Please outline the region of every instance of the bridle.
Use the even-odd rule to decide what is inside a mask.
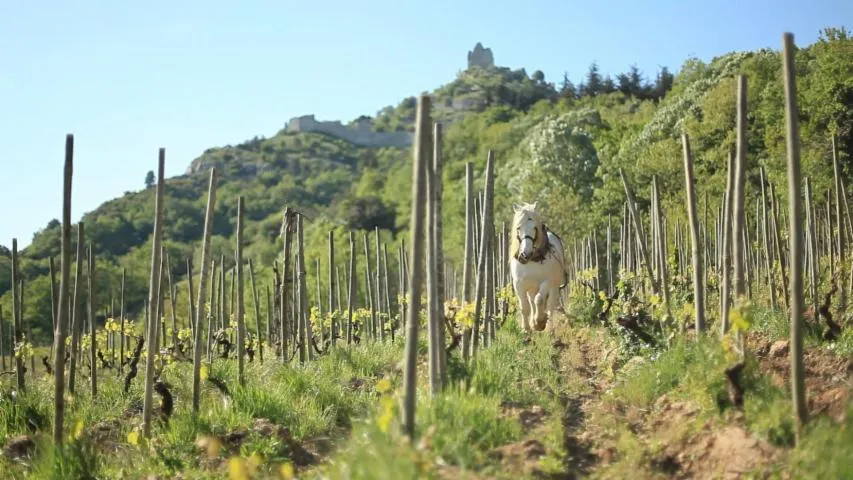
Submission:
[[[527,234],[518,240],[520,241],[524,241],[522,240],[528,239],[535,244],[536,241],[538,237],[538,231],[539,231],[538,227],[534,227],[534,236]]]
[[[527,234],[519,238],[518,229],[516,229],[516,237],[520,244],[522,240],[529,239],[534,244],[534,248],[531,254],[528,258],[520,258],[520,251],[515,254],[514,256],[517,261],[522,264],[526,264],[531,261],[539,262],[540,263],[544,261],[547,253],[551,246],[547,238],[547,226],[544,223],[540,224],[544,235],[546,235],[546,240],[541,247],[536,248],[536,241],[539,235],[539,228],[538,226],[534,228],[534,236]]]

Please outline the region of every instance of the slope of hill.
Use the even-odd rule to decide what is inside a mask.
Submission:
[[[594,63],[581,86],[565,81],[558,89],[539,72],[532,74],[500,67],[470,68],[434,93],[435,119],[451,123],[445,129],[445,244],[461,246],[465,162],[473,162],[479,179],[488,149],[496,151],[498,183],[495,190],[498,222],[508,219],[507,200],[540,201],[550,224],[572,244],[578,234],[606,227],[608,216],[621,214],[623,197],[617,171],[621,166],[638,186],[647,185],[655,174],[662,189],[664,206],[682,202],[680,195],[666,194],[682,184],[679,135],[682,128],[695,139],[696,175],[702,179],[698,194],[718,198],[724,184],[724,164],[734,136],[734,74],[745,73],[749,86],[749,181],[755,181],[755,165],[764,165],[781,195],[786,192],[783,178],[784,126],[778,51],[733,52],[706,62],[688,59],[673,80],[664,68],[653,83],[643,83],[635,69],[614,78],[600,75]],[[280,253],[280,215],[285,204],[307,214],[306,258],[317,259],[325,254],[327,231],[334,230],[338,251],[347,252],[346,230],[380,230],[383,241],[392,243],[409,222],[410,148],[361,148],[343,140],[319,133],[282,131],[270,138],[255,138],[240,145],[209,149],[191,163],[189,174],[167,179],[164,232],[174,278],[184,278],[187,256],[197,265],[209,166],[221,171],[212,244],[215,257],[231,261],[237,196],[246,198],[246,256],[255,259],[262,283],[271,277],[270,267]],[[853,42],[843,29],[827,29],[819,41],[798,51],[804,167],[820,197],[830,185],[829,133],[838,135],[846,179],[850,180],[847,152],[853,151]],[[127,270],[127,311],[141,312],[147,287],[153,214],[153,189],[144,189],[109,201],[83,216],[87,237],[97,253],[102,309],[117,295],[121,267]],[[48,259],[59,252],[59,222],[53,221],[36,234],[31,245],[22,252],[21,271],[26,280],[25,313],[37,339],[46,340],[51,325]],[[414,96],[379,112],[374,123],[377,131],[409,129],[414,113]],[[0,255],[0,305],[10,311],[7,255]],[[457,249],[448,249],[447,261],[459,264]],[[388,269],[395,272],[396,261],[391,250]],[[640,189],[638,201],[645,204],[646,192]]]
[[[212,242],[214,258],[222,256],[232,263],[233,251],[229,240],[234,233],[237,197],[242,196],[245,202],[247,253],[264,265],[270,265],[278,252],[275,242],[279,234],[282,207],[286,204],[312,217],[328,214],[330,218],[346,218],[350,228],[370,228],[374,225],[394,230],[394,209],[377,196],[350,197],[352,184],[363,171],[400,162],[401,149],[369,149],[356,147],[342,140],[316,133],[280,133],[270,138],[253,140],[236,146],[210,149],[192,162],[196,173],[166,179],[164,235],[171,259],[173,275],[181,277],[186,273],[183,258],[197,256],[195,245],[203,233],[206,195],[209,167],[216,167],[220,174]],[[129,312],[142,308],[147,282],[146,266],[150,260],[150,237],[153,230],[153,188],[148,188],[108,201],[83,217],[86,241],[92,243],[99,260],[98,282],[105,293],[118,294],[119,265],[126,268]],[[49,326],[49,300],[47,282],[50,256],[55,256],[59,249],[59,222],[53,221],[35,235],[33,242],[22,254],[21,271],[27,281],[27,315],[41,319],[40,326]],[[108,305],[111,299],[106,297],[97,299],[100,305]],[[337,209],[348,209],[346,216],[336,214]],[[71,236],[76,239],[76,226]],[[359,215],[350,215],[359,208]]]
[[[513,303],[481,325],[489,325],[466,359],[454,335],[475,320],[464,306],[446,325],[454,341],[448,347],[446,384],[429,374],[438,370],[423,308],[420,339],[394,332],[379,341],[364,341],[369,313],[358,322],[360,342],[315,350],[316,358],[270,361],[275,349],[252,342],[255,329],[261,330],[269,305],[253,295],[257,282],[262,299],[281,248],[278,223],[284,203],[305,212],[305,253],[311,324],[317,333],[324,316],[315,315],[327,277],[348,260],[349,232],[376,227],[390,254],[384,265],[396,281],[394,252],[408,223],[412,172],[408,148],[362,148],[322,134],[290,131],[203,153],[185,174],[167,181],[165,236],[170,259],[166,287],[184,271],[183,260],[197,255],[208,167],[221,169],[212,253],[222,262],[213,282],[222,323],[235,305],[231,264],[237,196],[246,198],[247,362],[235,362],[225,333],[198,368],[199,408],[193,412],[190,369],[185,354],[145,355],[157,378],[151,438],[143,432],[143,375],[132,367],[126,380],[116,376],[108,357],[108,328],[100,329],[77,368],[77,387],[65,390],[63,446],[48,440],[53,391],[46,347],[27,349],[17,379],[4,370],[0,384],[0,465],[14,478],[172,477],[293,478],[695,478],[852,478],[853,460],[844,446],[853,443],[853,331],[843,293],[836,296],[833,269],[846,275],[833,256],[834,236],[832,205],[831,143],[838,146],[843,181],[849,186],[853,125],[853,41],[844,30],[827,29],[819,41],[796,52],[803,172],[814,189],[804,197],[816,203],[808,218],[808,306],[799,336],[791,324],[791,309],[772,293],[785,292],[786,280],[774,275],[773,249],[753,240],[768,229],[760,212],[759,166],[776,187],[784,216],[786,142],[780,55],[775,51],[733,52],[706,62],[688,60],[672,83],[662,71],[653,85],[639,83],[631,72],[613,79],[601,78],[594,64],[582,86],[544,87],[542,97],[524,104],[511,103],[514,84],[500,85],[498,100],[489,105],[474,103],[449,124],[444,140],[444,257],[453,267],[461,255],[463,175],[468,162],[474,165],[479,188],[487,150],[497,158],[496,222],[509,220],[509,201],[537,201],[545,211],[545,222],[565,239],[575,260],[580,239],[603,260],[623,247],[604,248],[602,230],[621,223],[624,197],[619,170],[627,174],[645,216],[650,181],[660,186],[664,253],[673,269],[660,287],[635,265],[620,273],[616,286],[603,287],[600,270],[574,265],[562,312],[551,318],[546,332],[522,332]],[[690,135],[700,208],[713,211],[720,204],[727,158],[734,144],[736,77],[747,78],[747,133],[744,238],[733,245],[747,255],[734,268],[740,280],[725,327],[719,273],[727,268],[709,259],[705,286],[694,289],[684,268],[684,192],[680,134]],[[149,268],[153,189],[109,201],[83,218],[98,259],[97,310],[102,311],[117,290],[119,269],[127,269],[130,317],[139,319]],[[25,326],[44,336],[50,321],[50,291],[46,263],[58,251],[58,222],[52,221],[23,253]],[[178,280],[176,303],[168,292],[163,314],[181,327],[188,325],[186,282]],[[379,253],[380,246],[365,236],[357,245],[359,286],[364,285],[364,253]],[[409,105],[406,100],[388,116],[404,129]],[[337,264],[326,265],[329,234],[334,234]],[[717,214],[701,219],[712,246]],[[707,334],[703,335],[699,295],[704,290]],[[8,251],[0,248],[0,275],[8,271]],[[487,65],[484,78],[507,80]],[[776,234],[793,231],[785,217]],[[789,252],[777,245],[779,268]],[[417,441],[402,435],[410,426]],[[8,291],[0,301],[8,313]]]

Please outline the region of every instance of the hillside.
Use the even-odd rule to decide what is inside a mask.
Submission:
[[[609,215],[621,215],[623,195],[617,172],[621,166],[639,186],[648,185],[652,175],[657,175],[665,206],[683,202],[677,192],[683,183],[678,132],[683,128],[695,139],[696,175],[701,178],[700,197],[718,198],[723,188],[725,159],[734,134],[734,73],[745,73],[749,81],[749,182],[756,182],[757,165],[765,165],[769,177],[784,195],[783,167],[784,140],[778,51],[733,52],[705,62],[688,58],[673,79],[665,68],[648,82],[634,69],[614,77],[601,75],[594,63],[582,84],[575,86],[565,79],[559,87],[545,81],[543,74],[492,66],[470,68],[433,92],[437,119],[445,121],[445,243],[462,245],[464,163],[473,162],[477,177],[482,174],[487,148],[495,151],[497,160],[496,213],[499,222],[508,218],[508,200],[539,200],[552,227],[571,243],[577,234],[606,226]],[[212,245],[215,254],[231,262],[237,195],[244,196],[246,204],[246,256],[255,259],[261,283],[271,279],[271,266],[282,248],[279,236],[282,208],[287,205],[304,212],[310,220],[306,237],[308,262],[325,254],[327,231],[335,230],[339,250],[346,252],[346,231],[379,228],[384,241],[394,241],[408,224],[411,151],[407,148],[364,148],[321,133],[281,131],[270,138],[255,138],[235,146],[208,149],[191,163],[189,174],[167,179],[165,236],[173,275],[178,281],[186,275],[185,258],[192,257],[197,266],[209,167],[216,166],[221,172]],[[851,178],[847,152],[853,151],[853,59],[851,41],[844,30],[828,29],[819,42],[799,50],[797,60],[803,79],[800,86],[804,166],[819,199],[830,185],[829,131],[838,134],[845,178]],[[145,295],[153,218],[153,189],[145,189],[108,201],[83,217],[87,237],[100,257],[98,282],[116,297],[121,268],[128,270],[127,309],[134,314],[140,313]],[[32,244],[22,252],[21,271],[26,280],[25,313],[38,341],[50,332],[48,258],[59,251],[59,224],[54,220],[35,235]],[[409,130],[414,114],[414,96],[378,112],[373,124],[377,131]],[[0,256],[0,305],[10,312],[8,256]],[[637,192],[642,207],[647,204],[648,192],[644,188]],[[113,300],[104,294],[96,303],[106,307]],[[451,264],[460,262],[454,249],[447,259]],[[390,251],[389,271],[397,267]]]
[[[412,100],[349,123],[352,142],[310,130],[314,117],[302,117],[273,136],[206,151],[167,183],[164,228],[169,273],[163,280],[162,321],[147,322],[148,339],[140,336],[150,266],[154,188],[125,193],[84,216],[85,237],[96,253],[94,300],[74,285],[76,333],[49,346],[20,342],[13,355],[0,355],[0,466],[9,478],[282,478],[564,479],[569,478],[852,478],[853,470],[853,321],[849,300],[853,277],[848,269],[853,226],[849,205],[853,143],[853,40],[844,29],[827,29],[814,45],[795,47],[786,33],[784,57],[774,50],[726,53],[707,62],[689,58],[673,78],[664,68],[649,82],[633,68],[615,77],[600,74],[594,63],[582,84],[554,87],[540,74],[494,67],[491,51],[478,44],[469,55],[470,68],[433,92],[436,117],[443,120],[443,246],[403,264],[402,251],[428,236],[435,224],[429,219],[421,237],[410,235],[413,179],[430,170],[413,171],[411,149],[376,145],[376,139],[408,139]],[[473,166],[478,191],[488,151],[497,160],[493,219],[488,186],[481,229],[505,230],[514,203],[536,202],[546,225],[565,239],[567,283],[546,322],[526,329],[505,269],[493,269],[498,253],[482,235],[476,270],[461,290],[476,286],[478,300],[459,292],[466,164]],[[52,220],[23,253],[23,334],[42,341],[50,327],[49,259],[58,252],[58,222]],[[186,290],[199,284],[199,240],[210,166],[221,171],[216,200],[213,274],[194,321]],[[283,205],[300,210],[305,234],[296,286],[286,278],[280,299],[271,293],[283,244],[279,236]],[[121,271],[127,271],[128,324],[112,320]],[[237,198],[245,198],[244,242],[238,245],[235,229]],[[785,170],[787,157],[802,160],[802,178]],[[796,86],[798,122],[790,122],[790,94]],[[0,249],[0,275],[9,270],[8,251]],[[7,321],[0,325],[0,352],[9,336]],[[418,136],[431,129],[419,110]],[[788,199],[788,180],[805,191]],[[349,264],[352,233],[358,265]],[[87,303],[94,322],[79,321]],[[337,132],[344,124],[332,121],[321,128]],[[368,135],[367,127],[400,135]],[[234,269],[234,246],[245,261]],[[0,303],[9,312],[9,291]]]
[[[267,139],[258,139],[234,146],[210,149],[192,162],[199,169],[197,173],[168,178],[165,204],[164,235],[172,262],[172,274],[179,278],[186,276],[185,258],[195,256],[195,266],[200,261],[195,247],[203,232],[208,169],[214,165],[221,174],[212,243],[214,258],[222,256],[233,264],[233,252],[230,242],[235,230],[237,195],[245,198],[247,254],[263,265],[271,265],[280,249],[276,248],[283,206],[288,205],[312,217],[327,216],[331,219],[346,218],[346,224],[353,228],[372,228],[374,224],[391,231],[396,229],[393,204],[375,194],[360,195],[352,190],[353,181],[367,172],[380,168],[387,169],[400,162],[401,149],[362,149],[338,139],[315,133],[281,133]],[[142,266],[150,263],[150,238],[153,228],[153,188],[147,188],[106,202],[83,216],[87,241],[91,241],[100,260],[98,280],[104,291],[118,295],[117,286],[121,266],[127,269],[127,308],[132,313],[142,309],[148,279]],[[27,314],[42,320],[37,325],[50,327],[49,291],[46,287],[49,258],[59,250],[59,223],[54,221],[35,235],[32,244],[22,252],[21,271],[27,281]],[[100,298],[100,305],[108,305],[111,298]],[[76,226],[71,236],[76,239]]]

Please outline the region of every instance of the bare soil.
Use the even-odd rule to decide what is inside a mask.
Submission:
[[[604,339],[584,331],[565,328],[554,330],[554,365],[562,373],[567,391],[562,401],[565,411],[563,421],[564,449],[563,472],[546,475],[538,468],[542,458],[549,454],[538,437],[543,420],[551,413],[538,408],[504,405],[504,414],[517,417],[527,432],[523,440],[494,449],[491,456],[501,463],[502,471],[514,478],[625,478],[625,470],[607,468],[625,459],[619,433],[608,427],[590,422],[607,417],[623,428],[642,445],[643,457],[632,464],[631,477],[636,478],[769,478],[773,475],[789,478],[783,469],[788,449],[773,445],[749,431],[742,413],[738,412],[708,420],[698,405],[664,395],[649,409],[605,401],[606,392],[612,385],[606,372],[615,368],[613,347]],[[806,382],[809,412],[812,417],[825,415],[836,421],[842,421],[853,396],[853,358],[844,358],[822,348],[808,347],[805,354]],[[779,387],[788,389],[790,368],[787,341],[776,341],[754,333],[747,336],[747,347],[758,359],[760,372],[770,376]],[[622,365],[622,369],[637,368],[644,360],[638,357]]]
[[[853,390],[853,358],[844,358],[823,349],[807,348],[804,354],[806,393],[809,413],[812,417],[825,414],[837,421],[843,421],[847,405]],[[790,388],[790,371],[789,346],[787,340],[772,341],[760,335],[747,336],[747,345],[758,357],[761,371],[771,376],[775,384],[782,388]]]

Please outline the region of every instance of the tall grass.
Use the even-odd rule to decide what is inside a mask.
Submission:
[[[227,385],[229,395],[225,395],[208,381],[204,384],[199,415],[193,415],[191,409],[191,371],[183,361],[166,364],[161,376],[174,398],[174,411],[168,422],[154,421],[153,438],[147,443],[137,434],[140,421],[142,382],[137,379],[126,396],[123,391],[122,379],[116,379],[114,371],[104,370],[99,396],[93,401],[85,390],[67,399],[68,444],[61,450],[47,440],[52,414],[52,389],[47,379],[33,383],[25,394],[0,396],[0,442],[4,443],[13,436],[33,433],[38,447],[30,465],[0,460],[5,476],[12,478],[137,478],[152,474],[170,477],[181,471],[185,478],[204,478],[206,472],[221,476],[218,462],[223,462],[231,455],[251,456],[257,454],[265,459],[265,467],[270,472],[278,465],[292,460],[280,440],[254,430],[254,420],[264,418],[287,429],[294,440],[299,441],[346,431],[356,419],[367,416],[375,410],[377,396],[374,386],[379,377],[392,371],[402,352],[399,343],[368,343],[345,349],[336,349],[306,365],[282,365],[276,362],[247,364],[247,385],[239,387],[235,362],[217,359],[206,369],[208,378],[217,378]],[[213,460],[207,458],[195,443],[203,437],[225,438],[229,435],[241,437],[239,449],[233,451],[223,446]],[[155,396],[155,408],[160,399]]]
[[[514,324],[507,323],[498,333],[496,341],[488,348],[481,350],[475,360],[467,365],[448,357],[451,382],[445,390],[431,398],[425,394],[419,396],[416,444],[411,446],[404,437],[397,434],[398,398],[389,393],[394,400],[378,408],[373,418],[358,425],[349,443],[329,465],[319,471],[318,475],[328,478],[438,478],[440,469],[450,469],[443,475],[464,478],[465,472],[476,471],[480,474],[499,473],[499,466],[489,458],[489,453],[495,448],[520,440],[525,434],[517,418],[505,413],[508,404],[518,407],[537,404],[550,411],[560,438],[561,407],[559,398],[562,387],[559,373],[553,365],[552,337],[545,335],[532,335],[528,344]],[[426,376],[420,376],[419,391],[426,392]],[[548,430],[555,426],[549,418]],[[559,442],[559,437],[547,441]]]

